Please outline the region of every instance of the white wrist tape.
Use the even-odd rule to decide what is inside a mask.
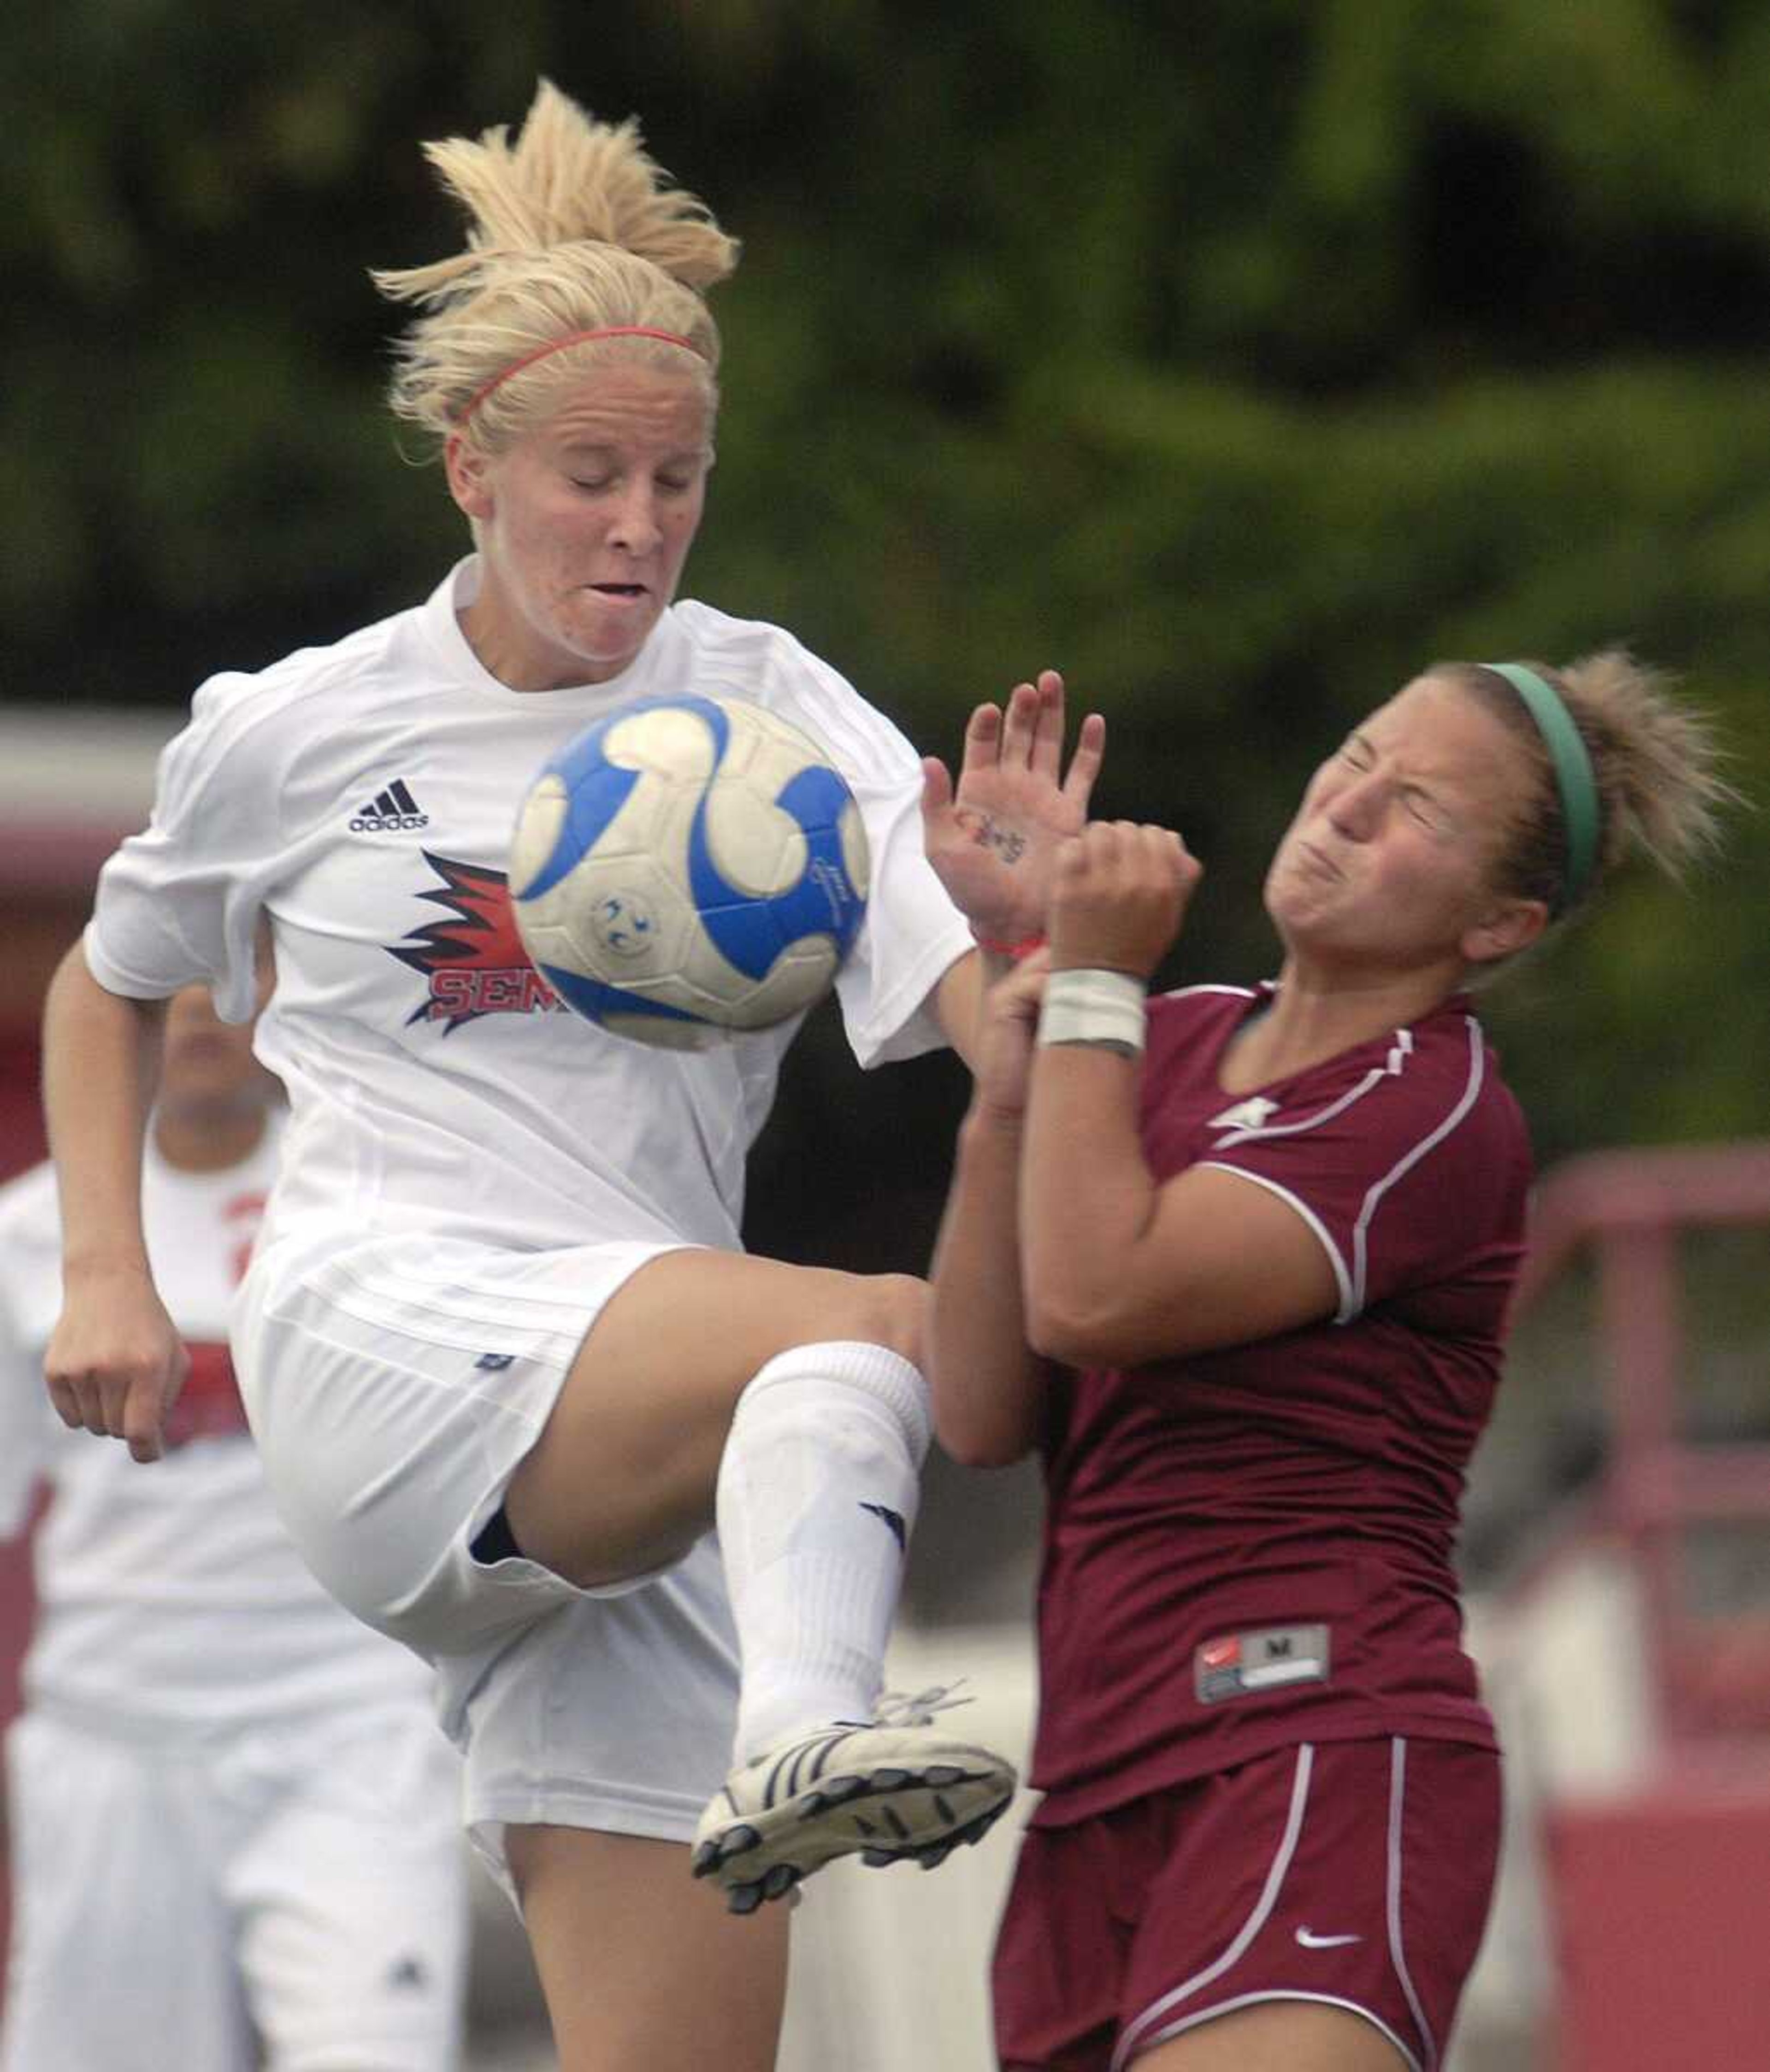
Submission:
[[[1139,1054],[1145,1046],[1146,985],[1129,974],[1106,969],[1064,969],[1051,973],[1043,992],[1037,1038],[1040,1046],[1077,1044],[1103,1046],[1127,1056]]]

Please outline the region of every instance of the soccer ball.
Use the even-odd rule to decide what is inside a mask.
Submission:
[[[546,763],[523,802],[512,845],[509,884],[516,922],[531,961],[568,1006],[611,1031],[661,1047],[693,1050],[784,1022],[813,1005],[828,990],[864,918],[870,864],[862,816],[846,781],[811,738],[767,710],[737,700],[695,695],[642,700],[594,722]]]

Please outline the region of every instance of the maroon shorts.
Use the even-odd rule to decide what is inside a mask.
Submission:
[[[1478,1950],[1492,1897],[1500,1823],[1500,1758],[1471,1745],[1396,1738],[1290,1748],[1068,1826],[1035,1826],[1025,1835],[995,1953],[993,1990],[998,2052],[1006,2072],[1112,2072],[1192,2026],[1258,2001],[1296,1999],[1343,2006],[1376,2024],[1418,2072],[1439,2066],[1462,1987]]]

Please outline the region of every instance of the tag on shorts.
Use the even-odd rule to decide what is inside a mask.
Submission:
[[[1194,1658],[1196,1695],[1201,1704],[1215,1704],[1303,1684],[1326,1682],[1330,1667],[1330,1628],[1323,1622],[1262,1628],[1210,1639],[1198,1646]]]

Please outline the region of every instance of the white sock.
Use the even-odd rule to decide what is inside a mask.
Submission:
[[[765,1364],[739,1396],[717,1485],[717,1523],[743,1669],[736,1741],[738,1761],[747,1762],[796,1732],[838,1720],[867,1720],[883,1686],[884,1651],[897,1604],[908,1534],[914,1523],[931,1427],[925,1381],[913,1364],[882,1346],[838,1341],[795,1348]]]

